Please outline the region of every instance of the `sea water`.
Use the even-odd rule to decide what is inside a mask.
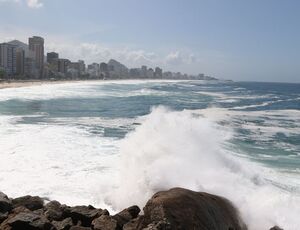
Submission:
[[[208,192],[223,196],[231,200],[238,209],[250,229],[266,229],[277,224],[288,230],[298,230],[300,222],[300,84],[209,81],[158,81],[102,81],[55,84],[0,90],[0,190],[13,197],[31,194],[58,200],[69,205],[90,204],[116,211],[137,203],[141,208],[155,192],[179,186],[195,190]]]

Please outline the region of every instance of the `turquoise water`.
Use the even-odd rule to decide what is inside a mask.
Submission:
[[[286,211],[289,201],[296,205],[292,212],[299,212],[300,178],[300,84],[239,82],[167,81],[117,81],[115,82],[88,82],[38,86],[14,89],[5,89],[0,91],[0,189],[14,196],[29,193],[40,195],[62,200],[68,203],[76,203],[85,202],[110,206],[117,209],[127,202],[132,202],[126,184],[137,183],[136,189],[143,194],[132,194],[133,198],[140,199],[140,205],[153,192],[173,186],[185,186],[193,189],[204,190],[226,196],[242,207],[242,214],[247,216],[253,229],[278,223],[294,230],[299,221],[292,216],[283,219],[282,213]],[[115,203],[106,195],[99,199],[98,192],[105,194],[113,188],[117,195],[127,193],[127,197]],[[252,206],[263,220],[252,222],[258,214],[248,213]],[[257,207],[256,201],[262,199],[263,207]],[[272,213],[271,209],[277,209],[276,213]],[[269,195],[275,199],[268,200]],[[182,165],[186,169],[178,169]],[[225,190],[220,189],[221,184]]]

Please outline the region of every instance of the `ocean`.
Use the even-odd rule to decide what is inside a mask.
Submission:
[[[117,211],[134,204],[142,206],[156,191],[168,189],[172,187],[183,187],[198,191],[203,191],[223,196],[231,200],[241,213],[250,230],[268,229],[277,224],[288,230],[298,230],[300,222],[300,84],[243,82],[215,81],[129,81],[93,81],[46,85],[0,90],[0,190],[12,197],[30,194],[58,200],[69,205],[90,204],[113,211]]]

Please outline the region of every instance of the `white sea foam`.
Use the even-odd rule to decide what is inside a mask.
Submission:
[[[13,100],[11,99],[24,100],[42,100],[64,98],[81,98],[114,97],[125,97],[143,95],[165,95],[169,92],[158,91],[147,88],[143,89],[133,90],[123,90],[118,89],[114,90],[107,90],[107,87],[111,86],[130,85],[138,85],[152,83],[167,83],[182,82],[184,81],[166,80],[128,80],[124,81],[95,81],[79,82],[56,84],[49,84],[37,85],[28,87],[12,88],[0,89],[0,101]]]
[[[101,138],[94,136],[82,129],[73,126],[20,124],[16,123],[22,117],[9,117],[0,116],[0,190],[8,194],[13,197],[30,194],[48,197],[51,199],[57,199],[68,204],[96,204],[99,194],[95,194],[98,184],[99,179],[103,181],[108,180],[112,180],[114,174],[111,170],[118,152],[114,140],[107,138]]]
[[[200,191],[206,191],[227,197],[239,208],[250,229],[265,229],[276,224],[280,225],[289,230],[296,230],[300,223],[298,216],[300,212],[300,196],[280,187],[275,185],[280,184],[283,178],[277,181],[279,177],[276,172],[235,157],[224,150],[222,145],[232,135],[208,119],[194,116],[192,111],[172,112],[161,107],[154,110],[138,128],[124,139],[120,149],[120,175],[118,182],[114,184],[117,188],[107,196],[106,201],[118,209],[123,208],[135,202],[142,206],[145,202],[154,192],[178,186]]]

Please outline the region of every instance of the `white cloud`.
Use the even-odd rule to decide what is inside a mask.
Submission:
[[[196,56],[192,53],[185,51],[186,52],[178,51],[174,51],[170,53],[165,57],[165,61],[167,65],[171,65],[173,66],[191,64],[198,62],[198,60]]]
[[[42,0],[0,0],[0,3],[16,3],[21,4],[26,3],[24,4],[30,8],[35,8],[35,9],[43,7],[43,5]]]
[[[28,7],[33,8],[39,8],[43,6],[43,3],[39,0],[26,0]]]

